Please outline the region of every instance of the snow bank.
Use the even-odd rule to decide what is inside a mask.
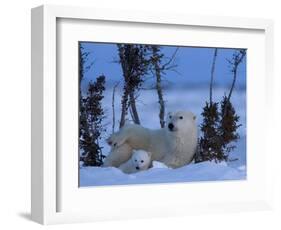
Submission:
[[[92,186],[115,185],[140,184],[161,183],[186,182],[207,181],[234,180],[241,180],[246,179],[246,166],[241,166],[237,169],[229,166],[225,163],[206,162],[195,164],[190,164],[186,166],[176,169],[172,169],[168,168],[164,165],[159,162],[153,162],[153,168],[148,170],[133,174],[125,174],[117,168],[110,167],[106,168],[96,167],[81,167],[80,172],[80,186]]]

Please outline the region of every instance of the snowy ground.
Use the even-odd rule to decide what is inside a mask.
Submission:
[[[230,180],[237,180],[246,179],[246,174],[245,167],[238,167],[237,169],[230,167],[224,162],[219,163],[211,162],[202,162],[204,163],[192,164],[177,169],[173,169],[162,167],[157,166],[149,169],[149,170],[133,174],[125,174],[117,168],[109,167],[111,168],[87,167],[83,167],[80,171],[81,175],[80,186],[88,186],[115,185],[138,184],[161,183],[189,182],[200,181],[207,181]]]
[[[235,90],[233,94],[232,101],[237,113],[240,117],[240,122],[242,125],[238,130],[240,138],[237,143],[237,147],[230,155],[230,159],[237,159],[226,163],[205,162],[198,164],[191,164],[178,169],[171,169],[163,167],[154,167],[146,171],[129,175],[125,174],[118,169],[114,168],[84,167],[80,167],[80,186],[114,185],[133,184],[161,183],[176,182],[205,181],[232,180],[237,180],[246,179],[246,94],[245,90]],[[198,118],[197,123],[200,124],[202,120],[201,113],[206,100],[208,100],[208,88],[195,88],[177,87],[176,90],[169,89],[165,91],[165,98],[167,111],[186,110],[192,111]],[[155,129],[159,128],[158,108],[157,97],[155,90],[143,90],[138,99],[138,105],[139,113],[143,126]],[[105,143],[105,139],[112,133],[111,122],[112,113],[111,110],[111,104],[112,90],[108,86],[103,105],[105,110],[108,115],[104,123],[107,124],[107,130],[101,142],[104,154],[109,153],[109,146]],[[219,101],[225,93],[225,88],[214,88],[214,101]],[[116,118],[120,117],[119,110],[119,105],[121,98],[121,93],[116,91]]]

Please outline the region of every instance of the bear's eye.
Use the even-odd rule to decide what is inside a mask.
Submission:
[[[136,162],[137,162],[136,158],[135,161]]]
[[[145,161],[141,160],[141,164],[142,163]]]
[[[114,143],[113,146],[116,147],[117,143]]]
[[[180,116],[179,119],[183,119],[183,116]]]
[[[170,114],[169,118],[171,119],[172,117]]]

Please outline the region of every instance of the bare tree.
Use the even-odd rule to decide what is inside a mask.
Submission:
[[[151,58],[152,64],[154,68],[156,79],[156,87],[158,98],[158,102],[160,107],[159,112],[160,125],[162,129],[165,125],[165,121],[164,119],[165,113],[165,103],[163,98],[163,94],[161,82],[161,69],[160,64],[161,66],[161,60],[163,56],[164,55],[159,53],[160,49],[159,46],[152,46],[152,56]]]
[[[127,113],[128,109],[128,95],[129,95],[128,91],[129,91],[127,86],[125,85],[124,84],[123,90],[123,94],[121,102],[121,112],[120,123],[119,128],[123,127],[124,126]]]
[[[214,77],[215,69],[217,54],[218,49],[216,48],[215,47],[214,53],[212,65],[211,71],[211,75],[210,88],[210,104],[212,104],[212,95],[213,85]]]
[[[171,70],[177,66],[172,63],[174,60],[178,49],[177,47],[173,54],[166,63],[162,64],[164,58],[164,54],[162,53],[161,52],[160,46],[154,45],[150,47],[152,51],[151,61],[153,73],[155,76],[156,82],[155,86],[157,93],[158,97],[159,109],[159,115],[160,125],[162,129],[165,125],[165,103],[163,94],[162,83],[162,74],[166,72],[164,71]]]
[[[227,99],[229,102],[232,95],[233,89],[234,89],[237,77],[237,71],[239,66],[246,54],[246,50],[244,49],[240,49],[242,50],[236,51],[233,55],[233,57],[231,61],[228,62],[232,65],[231,71],[233,74],[233,79],[231,87],[228,95]]]
[[[120,129],[124,125],[129,106],[130,106],[132,113],[132,118],[135,124],[140,124],[140,120],[137,109],[136,102],[136,91],[138,91],[143,82],[143,76],[147,73],[149,62],[146,57],[147,51],[147,47],[143,45],[118,44],[119,60],[122,69],[124,80],[123,92],[121,106]]]
[[[131,114],[132,120],[133,118],[134,123],[139,124],[141,123],[140,120],[137,109],[136,104],[136,100],[135,93],[134,91],[130,91],[129,96],[130,105],[129,103],[132,112]]]

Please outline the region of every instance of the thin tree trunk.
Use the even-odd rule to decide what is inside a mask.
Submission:
[[[240,51],[241,56],[239,58],[239,53],[236,57],[233,66],[234,64],[233,69],[233,79],[232,83],[228,97],[227,98],[229,102],[232,95],[233,90],[236,82],[237,74],[237,70],[239,66],[246,54],[246,53],[245,49],[244,51]]]
[[[125,123],[125,120],[127,112],[128,104],[128,100],[129,90],[127,80],[128,82],[128,76],[126,75],[127,71],[127,67],[125,59],[123,52],[123,49],[121,45],[119,44],[117,44],[118,49],[119,53],[120,62],[122,69],[124,80],[123,94],[121,102],[121,114],[119,128],[123,127]]]
[[[139,49],[134,46],[136,45],[123,45],[125,46],[119,45],[118,46],[120,61],[123,73],[124,81],[124,90],[121,105],[122,106],[121,110],[120,129],[125,123],[126,115],[130,107],[132,111],[132,117],[135,124],[140,124],[140,121],[136,105],[135,92],[138,90],[141,83],[141,78],[146,72],[146,66],[144,61],[144,56],[137,56],[140,55],[144,55],[139,53]]]
[[[112,97],[112,114],[113,112],[112,117],[112,133],[116,132],[115,131],[115,93],[116,89],[119,84],[119,82],[115,84],[113,88]]]
[[[128,89],[127,85],[125,85],[124,88],[124,90],[121,103],[121,112],[120,123],[119,128],[122,128],[124,126],[125,122],[126,114],[127,114],[128,102],[128,97],[129,93],[127,87]],[[126,82],[124,83],[126,84]]]
[[[228,95],[227,100],[229,102],[232,95],[233,90],[236,82],[237,74],[237,69],[236,67],[233,71],[233,79],[231,87]]]
[[[139,124],[140,124],[140,121],[137,110],[136,105],[134,93],[134,91],[130,91],[129,95],[130,101],[130,107],[132,110],[132,116],[133,114],[132,118],[134,122],[134,123]]]
[[[159,109],[159,120],[161,128],[164,128],[165,124],[165,119],[164,121],[165,113],[165,103],[163,97],[163,92],[161,82],[161,70],[165,71],[166,66],[167,68],[172,61],[173,60],[178,49],[177,48],[173,55],[167,63],[160,67],[161,57],[162,59],[161,54],[158,53],[160,50],[158,46],[152,46],[153,57],[153,61],[152,62],[155,73],[156,81],[156,89],[158,97]]]
[[[231,87],[227,98],[227,102],[225,106],[226,106],[227,109],[227,106],[229,105],[231,96],[232,96],[233,91],[235,86],[237,75],[237,71],[239,66],[246,54],[246,53],[245,49],[244,51],[240,51],[241,56],[240,57],[238,53],[237,55],[234,59],[233,68],[232,70],[233,74],[233,79]],[[226,108],[223,116],[225,116],[227,110]]]
[[[217,55],[217,48],[215,48],[213,59],[211,71],[211,75],[210,88],[210,104],[212,104],[212,97],[213,83],[214,77],[215,67]]]
[[[160,107],[159,114],[160,124],[161,128],[164,128],[165,124],[164,115],[165,117],[165,105],[163,97],[163,93],[161,83],[161,72],[159,68],[158,64],[159,63],[155,64],[156,76],[156,86],[158,97],[158,102]]]

